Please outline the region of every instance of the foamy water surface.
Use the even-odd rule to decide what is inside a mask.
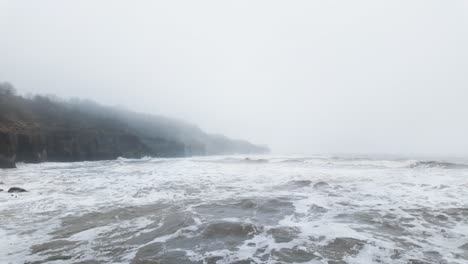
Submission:
[[[0,171],[1,190],[0,195],[0,263],[130,263],[134,264],[163,263],[422,263],[468,263],[468,167],[462,163],[434,162],[401,159],[394,160],[323,157],[245,157],[233,156],[204,158],[120,160],[112,161],[69,163],[20,164],[18,169]],[[10,194],[5,191],[12,186],[24,187],[29,192]]]

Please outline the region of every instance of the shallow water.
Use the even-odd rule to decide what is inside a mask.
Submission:
[[[20,164],[18,170],[0,170],[1,189],[17,186],[27,189],[27,193],[10,194],[4,191],[0,193],[0,263],[204,263],[468,263],[468,168],[462,164],[408,160],[388,160],[324,157],[235,157],[220,157],[176,159],[151,159],[72,163]]]

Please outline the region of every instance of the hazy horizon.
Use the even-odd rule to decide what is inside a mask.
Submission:
[[[329,1],[325,2],[245,1],[228,2],[208,1],[172,1],[168,3],[145,1],[134,3],[123,1],[84,1],[76,2],[48,1],[28,2],[0,0],[0,81],[11,82],[20,93],[53,94],[63,98],[79,97],[107,105],[122,106],[135,111],[173,117],[195,124],[205,131],[267,145],[277,154],[298,154],[337,153],[460,156],[468,156],[468,122],[464,121],[468,111],[468,4],[463,1]]]

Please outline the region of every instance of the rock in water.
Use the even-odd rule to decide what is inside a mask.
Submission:
[[[25,189],[17,187],[11,187],[8,191],[8,193],[14,193],[23,192],[27,192]]]

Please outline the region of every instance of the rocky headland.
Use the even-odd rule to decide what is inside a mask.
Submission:
[[[51,161],[64,162],[106,160],[115,159],[119,157],[132,158],[138,158],[146,156],[161,157],[179,157],[199,155],[246,154],[263,153],[268,152],[268,147],[258,146],[242,140],[232,140],[220,135],[211,135],[204,132],[195,126],[181,121],[154,115],[143,114],[110,107],[106,107],[90,101],[76,100],[63,101],[54,97],[36,96],[27,98],[16,95],[10,86],[6,86],[4,82],[0,87],[0,168],[15,168],[17,162],[36,163]]]

